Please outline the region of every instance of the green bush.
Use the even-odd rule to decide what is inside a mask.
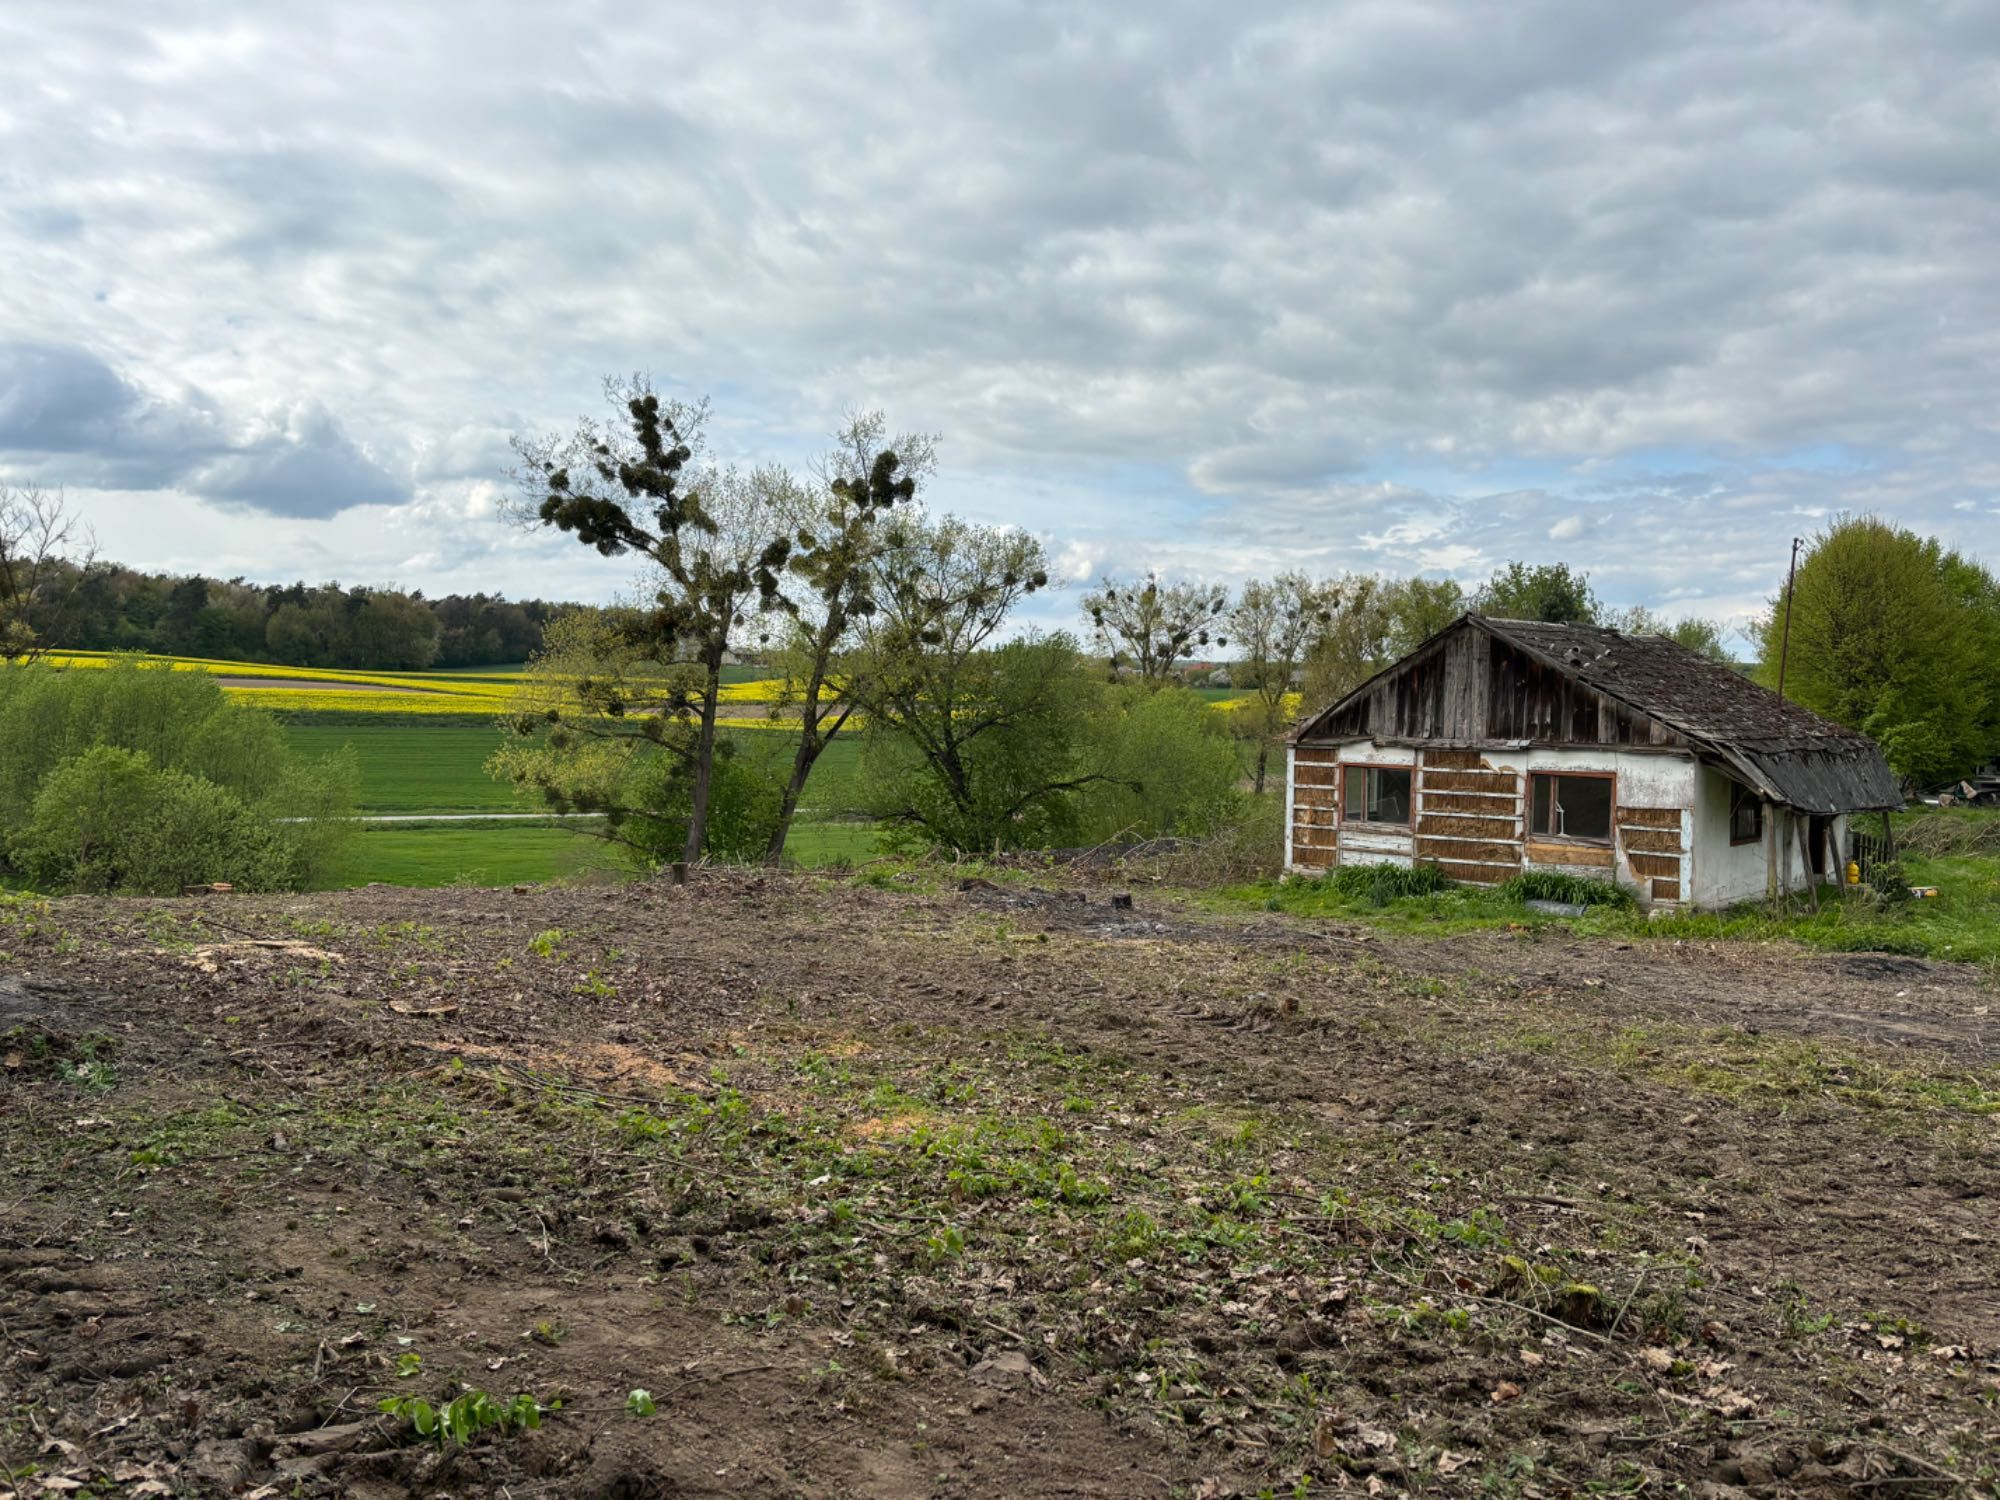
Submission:
[[[9,842],[14,864],[38,886],[92,892],[176,893],[183,885],[221,880],[257,890],[294,884],[294,862],[277,823],[254,815],[230,791],[182,772],[157,770],[144,753],[100,745],[57,767],[45,780],[26,821]]]
[[[1227,718],[1190,690],[1176,686],[1153,690],[1138,686],[1101,688],[1083,727],[1083,764],[1100,778],[1079,789],[1079,841],[1086,844],[1167,836],[1207,838],[1235,822],[1243,799],[1238,751]]]
[[[951,687],[952,705],[948,714],[926,695],[900,708],[900,724],[873,714],[866,729],[860,790],[862,807],[884,821],[880,836],[885,847],[916,853],[936,845],[969,852],[1060,847],[1076,843],[1081,835],[1079,781],[1090,773],[1084,744],[1102,690],[1078,668],[1074,641],[1060,634],[1021,640],[966,655]]]
[[[291,756],[281,727],[266,715],[231,702],[208,675],[127,661],[99,669],[60,669],[37,663],[0,669],[0,843],[0,858],[40,885],[92,890],[168,891],[185,884],[224,880],[250,888],[299,888],[324,882],[352,837],[356,768],[349,754],[310,764]]]
[[[1497,890],[1506,899],[1517,902],[1540,900],[1613,908],[1630,908],[1636,903],[1629,892],[1613,884],[1557,871],[1528,871],[1500,885]]]
[[[641,867],[650,869],[682,858],[692,806],[692,776],[688,762],[676,754],[642,750],[627,762],[624,783],[617,791],[622,805],[644,809],[644,816],[624,816],[615,830],[625,849]],[[709,858],[745,862],[762,859],[777,825],[783,790],[774,776],[751,757],[740,755],[733,740],[718,741],[711,777],[709,814],[705,829],[704,852]]]

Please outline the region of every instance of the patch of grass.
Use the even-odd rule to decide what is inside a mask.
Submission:
[[[1389,867],[1345,867],[1325,877],[1263,880],[1193,894],[1206,905],[1363,921],[1389,930],[1437,934],[1510,927],[1533,931],[1553,923],[1575,933],[1631,939],[1656,938],[1696,941],[1795,941],[1830,951],[1891,953],[2000,968],[2000,855],[1974,854],[1906,857],[1905,868],[1911,884],[1938,887],[1939,896],[1884,906],[1864,893],[1825,889],[1817,914],[1796,897],[1780,911],[1758,902],[1718,911],[1670,911],[1650,916],[1616,888],[1551,872],[1532,872],[1497,888],[1452,885],[1400,894],[1403,883],[1420,884],[1423,873]],[[1580,918],[1561,918],[1529,910],[1523,902],[1531,897],[1576,902],[1590,907]]]
[[[615,872],[608,848],[600,841],[571,827],[511,824],[373,825],[354,841],[354,852],[341,885],[359,885],[373,882],[416,887],[430,887],[464,883],[489,886],[544,882],[586,874],[609,875]]]
[[[1631,893],[1610,883],[1557,871],[1528,871],[1498,887],[1498,894],[1511,901],[1539,900],[1628,910],[1636,904]]]

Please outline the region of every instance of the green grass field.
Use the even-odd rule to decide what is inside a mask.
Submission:
[[[361,885],[373,882],[414,887],[431,887],[462,883],[483,886],[536,883],[594,873],[622,874],[605,843],[574,828],[533,824],[415,825],[370,826],[354,840],[343,885]]]
[[[360,808],[365,813],[395,814],[539,811],[534,801],[484,773],[484,761],[503,743],[502,731],[491,723],[353,722],[325,725],[309,721],[288,723],[287,734],[298,754],[317,758],[350,746],[356,751],[361,777]]]
[[[488,723],[345,714],[330,724],[317,715],[296,715],[286,728],[295,750],[313,758],[353,748],[361,771],[360,809],[364,814],[401,816],[540,812],[539,802],[486,775],[483,764],[502,741],[502,731]],[[435,886],[465,881],[488,885],[539,882],[617,868],[606,845],[581,828],[504,822],[373,824],[357,838],[342,883]],[[869,858],[875,845],[872,826],[840,818],[854,804],[860,771],[860,742],[838,738],[818,763],[787,846],[790,858],[805,866]],[[781,731],[745,730],[730,735],[738,754],[752,758],[776,776],[788,776],[795,740]]]

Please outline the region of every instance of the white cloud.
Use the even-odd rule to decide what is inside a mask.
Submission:
[[[1547,529],[1547,536],[1551,541],[1560,542],[1572,541],[1582,536],[1585,530],[1585,524],[1581,516],[1569,515],[1557,521]]]

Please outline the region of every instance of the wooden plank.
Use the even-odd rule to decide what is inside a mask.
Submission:
[[[1421,785],[1424,812],[1517,817],[1520,800],[1517,789],[1506,792],[1472,792],[1433,790],[1428,781]]]
[[[1358,853],[1408,854],[1414,841],[1408,831],[1388,832],[1371,825],[1345,824],[1341,832],[1343,847]]]
[[[1491,838],[1511,838],[1516,832],[1516,820],[1511,816],[1479,816],[1436,814],[1427,811],[1418,818],[1417,831],[1420,836]]]
[[[1546,864],[1611,868],[1614,863],[1613,850],[1607,846],[1539,841],[1530,838],[1526,851],[1528,861],[1533,864]]]
[[[1654,878],[1651,882],[1651,894],[1654,900],[1677,901],[1681,900],[1681,886],[1679,881],[1662,878]]]
[[[1475,751],[1427,747],[1421,752],[1423,767],[1451,770],[1491,770],[1484,757]]]
[[[1315,748],[1299,747],[1294,750],[1294,762],[1298,765],[1338,765],[1340,753],[1339,748]]]
[[[1621,841],[1627,849],[1648,852],[1677,854],[1682,850],[1679,830],[1652,829],[1641,827],[1620,827]]]
[[[1627,861],[1634,873],[1643,876],[1669,877],[1677,880],[1681,871],[1678,857],[1641,853],[1628,853]]]
[[[1486,793],[1518,796],[1519,781],[1512,773],[1492,771],[1460,771],[1435,770],[1425,772],[1421,782],[1426,791]]]
[[[1496,867],[1479,864],[1440,862],[1437,867],[1446,878],[1465,883],[1481,885],[1493,885],[1502,883],[1516,872],[1516,867]]]
[[[1682,810],[1678,808],[1652,808],[1632,806],[1620,806],[1616,813],[1616,820],[1620,827],[1638,827],[1658,829],[1680,829],[1682,820]]]
[[[1470,839],[1419,836],[1416,848],[1419,857],[1517,866],[1520,862],[1520,846],[1505,843]]]

